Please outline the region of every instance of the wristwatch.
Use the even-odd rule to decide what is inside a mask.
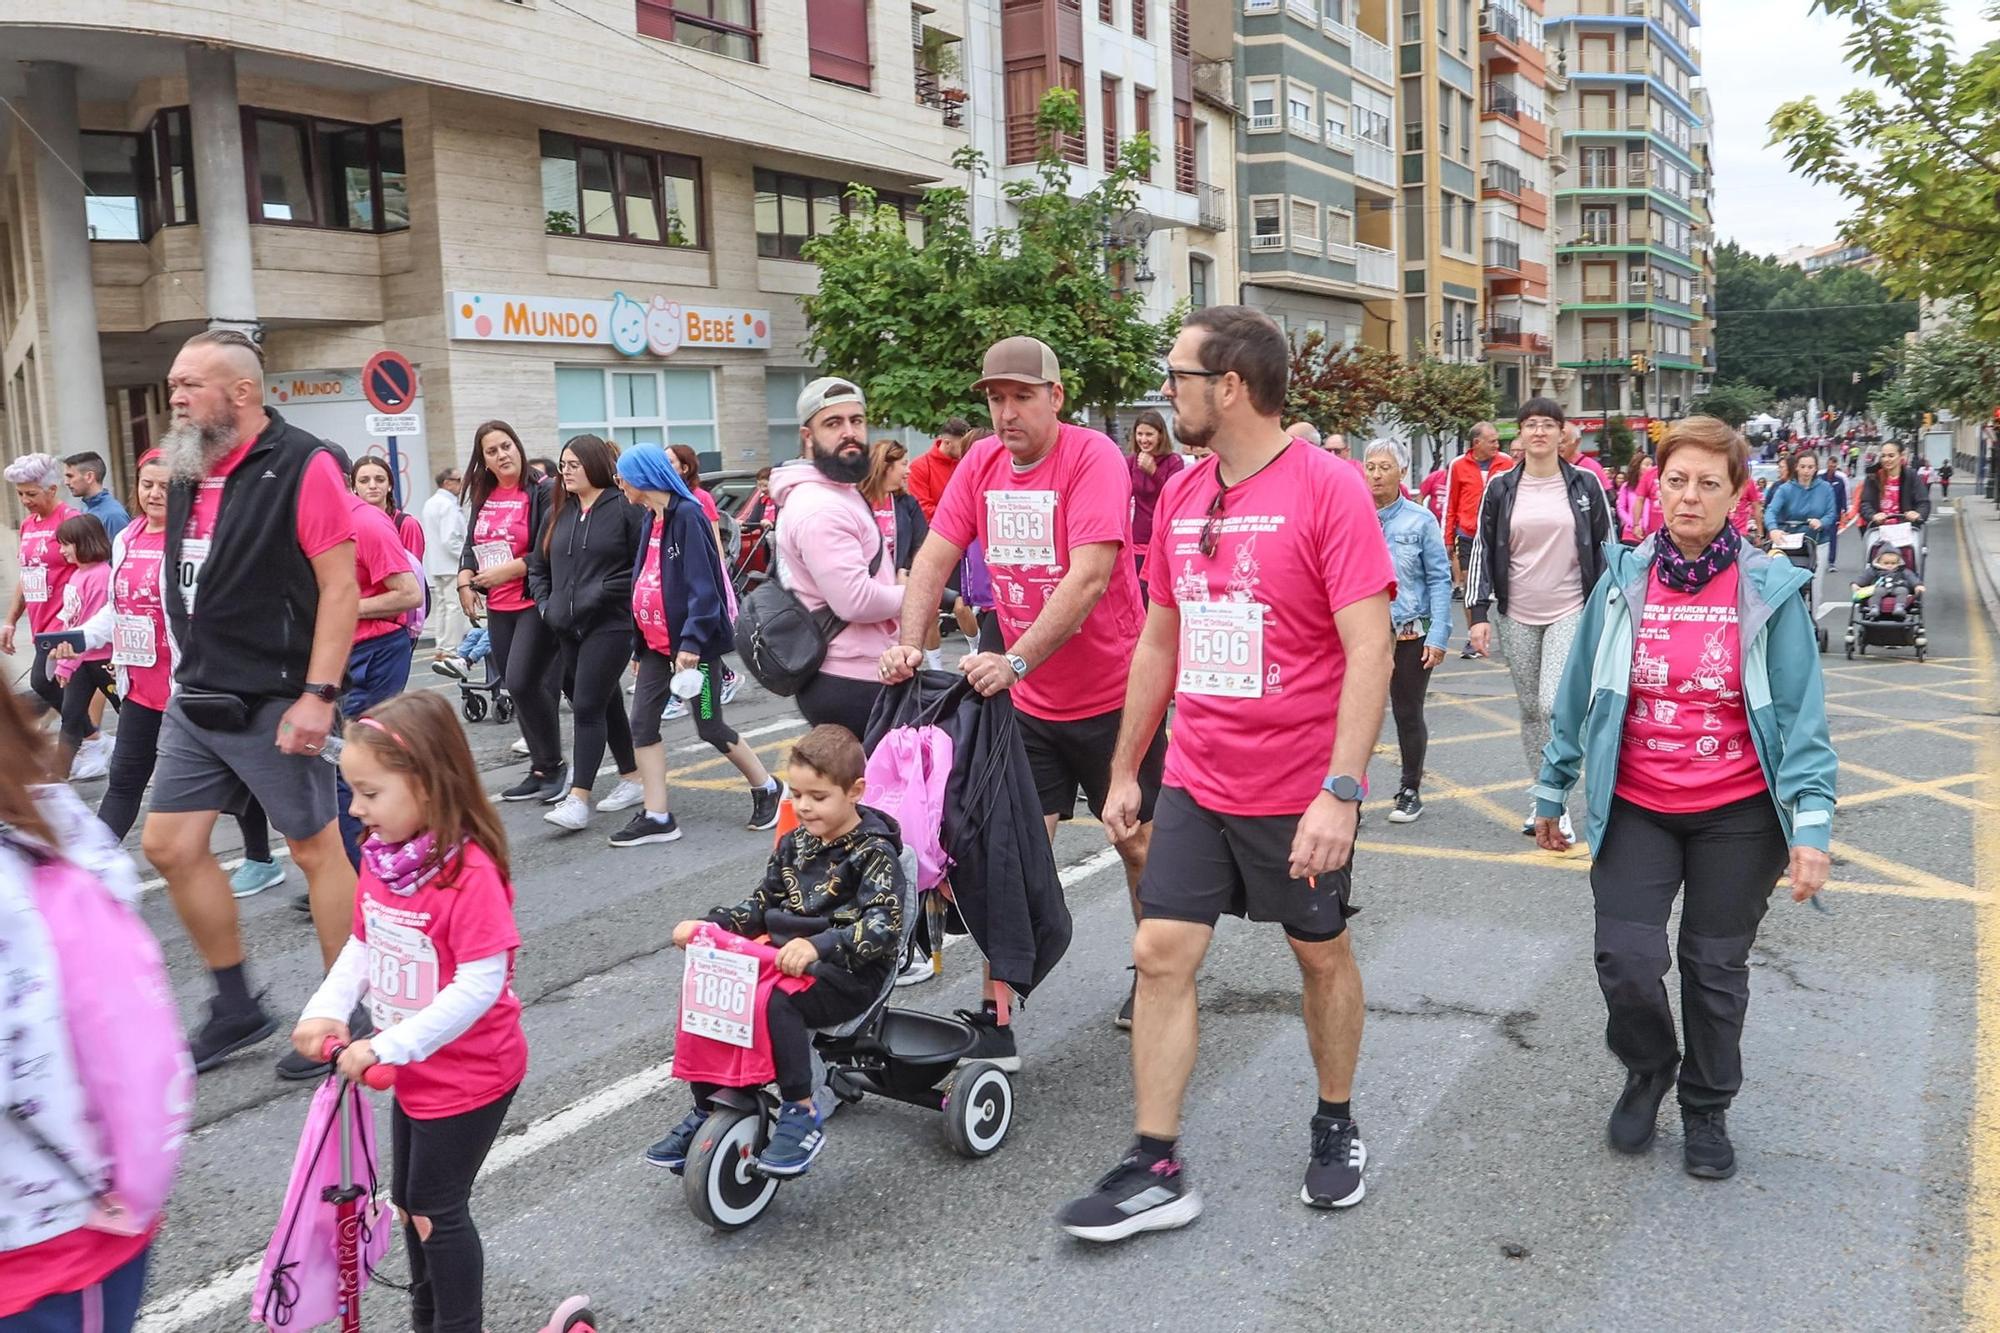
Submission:
[[[1018,679],[1025,678],[1029,670],[1026,660],[1017,654],[1009,653],[1004,655],[1004,659]]]
[[[331,704],[337,702],[340,693],[338,685],[332,684],[315,684],[308,682],[302,687],[302,695],[309,695],[320,699]]]
[[[1322,790],[1334,796],[1337,800],[1358,803],[1365,797],[1367,789],[1365,779],[1359,780],[1345,774],[1329,776],[1322,782]]]

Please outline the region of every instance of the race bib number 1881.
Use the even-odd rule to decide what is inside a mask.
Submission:
[[[1186,603],[1181,603],[1178,690],[1182,693],[1257,699],[1263,692],[1263,618],[1265,609],[1261,604],[1248,602]]]
[[[689,943],[684,971],[680,1030],[746,1049],[753,1045],[754,1006],[758,985],[758,963],[754,957],[718,949],[711,945]]]

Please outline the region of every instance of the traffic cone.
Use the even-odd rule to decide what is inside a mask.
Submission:
[[[791,797],[787,795],[780,800],[777,822],[774,833],[774,847],[789,832],[799,827],[800,822]]]

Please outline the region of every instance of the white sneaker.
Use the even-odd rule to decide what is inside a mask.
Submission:
[[[641,804],[644,799],[644,789],[640,784],[621,779],[611,792],[597,804],[597,809],[608,812],[615,812],[625,810]]]
[[[671,721],[686,717],[688,713],[687,703],[682,699],[676,696],[670,698],[663,712],[662,717],[664,721]]]
[[[910,962],[898,975],[895,982],[897,988],[921,984],[932,980],[938,975],[931,955],[919,949],[914,951]]]
[[[530,755],[530,747],[525,737],[516,740],[509,748],[511,754],[524,757]]]
[[[924,665],[927,670],[943,670],[942,649],[929,649],[924,651]]]
[[[1559,831],[1566,842],[1573,844],[1576,840],[1572,823],[1569,815],[1566,810],[1559,818]]]
[[[71,781],[87,781],[105,777],[108,772],[111,747],[107,739],[100,736],[94,740],[86,739],[80,746],[73,760],[69,776]]]
[[[588,802],[570,793],[543,815],[545,822],[570,831],[579,831],[587,827],[591,814],[591,806]]]
[[[741,685],[741,677],[734,672],[725,670],[724,679],[721,691],[721,703],[725,705],[733,702],[736,697]]]

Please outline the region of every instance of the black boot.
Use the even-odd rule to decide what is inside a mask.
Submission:
[[[1674,1082],[1677,1068],[1671,1066],[1650,1074],[1628,1072],[1626,1084],[1610,1115],[1607,1128],[1607,1141],[1613,1150],[1626,1154],[1639,1154],[1649,1149],[1656,1133],[1658,1107]]]

